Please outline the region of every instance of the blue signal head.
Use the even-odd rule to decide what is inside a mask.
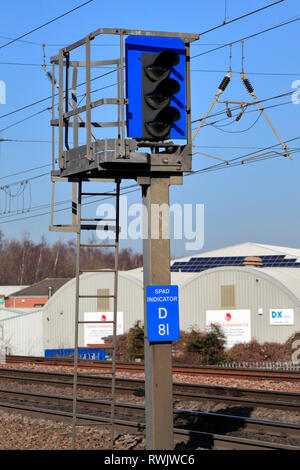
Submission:
[[[125,41],[126,64],[126,93],[128,101],[126,112],[127,130],[128,137],[149,141],[163,141],[169,139],[186,139],[186,77],[185,66],[186,58],[184,41],[179,38],[174,38],[143,36],[129,36]]]

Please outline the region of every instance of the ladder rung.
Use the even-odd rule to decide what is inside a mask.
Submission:
[[[88,247],[93,248],[110,247],[115,247],[118,245],[116,244],[80,244],[80,247]]]
[[[97,223],[97,225],[93,224],[81,224],[80,227],[83,230],[96,230],[112,231],[116,231],[117,229],[117,227],[116,226],[104,225],[100,225],[100,227]],[[119,226],[119,230],[120,232],[120,228]]]
[[[79,220],[84,221],[110,221],[108,222],[116,221],[115,217],[114,219],[95,218],[83,218]]]
[[[82,298],[115,298],[115,295],[80,295],[77,297]]]
[[[118,271],[115,269],[86,269],[85,270],[81,269],[79,271],[80,273],[91,272],[109,272],[107,273],[111,272],[114,273]]]
[[[80,194],[83,196],[117,196],[117,193],[108,193],[110,192],[104,193],[95,193],[89,192],[85,192]]]

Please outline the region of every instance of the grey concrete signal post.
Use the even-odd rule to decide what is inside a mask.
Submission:
[[[172,354],[172,343],[148,343],[147,332],[146,290],[147,285],[170,285],[170,239],[163,228],[161,213],[159,238],[151,238],[152,219],[151,208],[152,204],[165,205],[169,208],[169,185],[182,184],[183,173],[191,171],[192,155],[191,120],[190,75],[190,43],[200,38],[198,34],[100,28],[75,43],[60,50],[59,55],[51,58],[52,66],[52,78],[53,104],[51,125],[53,126],[52,165],[52,209],[50,230],[74,232],[79,233],[80,229],[74,215],[77,211],[76,186],[81,187],[83,182],[116,182],[125,179],[135,179],[142,189],[142,199],[145,206],[143,252],[145,303],[144,311],[145,337],[145,355],[146,433],[147,449],[160,450],[174,449],[173,433]],[[184,41],[186,50],[186,95],[187,141],[185,145],[179,145],[172,142],[142,142],[126,138],[125,105],[126,105],[124,77],[124,35],[168,37],[179,37]],[[91,67],[116,64],[118,81],[116,98],[102,98],[92,102],[91,79]],[[56,225],[54,221],[55,185],[59,182],[73,182],[72,220],[70,225]],[[108,61],[96,61],[91,58],[91,43],[96,37],[109,34],[119,35],[120,52],[119,58]],[[106,104],[117,105],[118,114],[117,122],[96,122],[92,120],[92,110]],[[85,87],[85,102],[77,108],[77,75],[78,67],[84,67],[86,80]],[[101,138],[102,127],[117,127],[117,138]],[[71,51],[82,47],[84,56],[82,61],[71,61]],[[78,133],[80,128],[85,128],[86,140],[85,145],[78,146]],[[55,97],[58,85],[59,89],[58,117],[55,114]],[[69,98],[69,75],[72,70],[72,99]],[[73,148],[69,140],[69,131],[73,133]],[[56,150],[56,135],[55,128],[58,128],[58,149]],[[55,70],[58,65],[58,84],[55,78]],[[57,170],[56,161],[60,164]],[[169,223],[169,213],[167,217]]]
[[[144,269],[144,308],[145,342],[144,350],[145,362],[146,431],[146,441],[148,449],[169,450],[174,448],[173,435],[173,391],[172,368],[172,342],[158,343],[152,343],[148,342],[147,326],[146,289],[147,285],[170,285],[170,239],[162,236],[170,233],[169,228],[163,234],[163,225],[169,222],[169,213],[160,214],[158,238],[151,238],[152,216],[151,208],[153,204],[158,205],[163,204],[169,208],[169,184],[182,184],[182,176],[173,176],[162,178],[150,178],[149,185],[142,184],[142,193],[145,218],[143,222],[145,229],[143,245]],[[163,215],[167,220],[162,220]]]

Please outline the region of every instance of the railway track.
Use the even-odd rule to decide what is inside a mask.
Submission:
[[[231,387],[181,383],[174,382],[173,387],[173,396],[174,400],[188,401],[212,401],[244,407],[260,407],[287,411],[300,412],[300,393],[292,392],[271,391],[256,389],[251,389]],[[73,384],[73,377],[71,374],[51,372],[0,368],[0,381],[6,381],[31,384],[71,388]],[[87,374],[78,374],[78,388],[84,390],[91,390],[109,393],[111,389],[111,378],[109,377]],[[116,378],[116,390],[118,394],[125,394],[131,396],[144,396],[144,380],[140,379],[122,378]]]
[[[224,377],[237,378],[241,378],[257,380],[269,380],[292,381],[300,382],[300,371],[289,371],[273,370],[259,369],[235,368],[216,366],[195,366],[173,365],[173,373],[187,375]],[[73,366],[73,358],[52,358],[20,356],[7,356],[6,361],[11,364],[27,363],[36,364],[71,367]],[[87,369],[92,369],[111,370],[111,365],[110,361],[91,360],[78,360],[78,366]],[[118,363],[117,365],[117,371],[140,373],[144,372],[144,363]]]
[[[174,435],[175,441],[189,445],[193,442],[193,446],[214,449],[241,449],[300,450],[300,425],[289,423],[253,419],[243,417],[178,409],[174,409]],[[0,389],[0,409],[16,411],[25,414],[51,419],[57,419],[69,422],[72,417],[71,411],[72,407],[72,397],[68,396],[27,392],[16,390]],[[78,424],[108,426],[110,421],[109,415],[110,405],[109,400],[88,399],[78,398]],[[131,432],[144,434],[145,428],[144,418],[145,412],[144,406],[130,403],[116,403],[116,429],[122,432]]]

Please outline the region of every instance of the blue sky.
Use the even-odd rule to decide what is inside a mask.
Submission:
[[[38,176],[30,182],[0,190],[0,228],[6,236],[20,238],[26,230],[36,242],[44,235],[50,242],[69,239],[70,235],[51,233],[47,230],[51,219],[49,214],[32,217],[49,211],[51,185],[49,176],[47,167],[24,173],[28,169],[49,165],[51,158],[51,143],[50,112],[46,108],[52,104],[49,100],[6,117],[1,116],[52,94],[51,85],[41,66],[43,59],[41,44],[46,44],[46,63],[64,45],[74,42],[99,27],[116,27],[200,33],[223,22],[225,13],[225,0],[198,1],[153,0],[148,4],[136,0],[107,2],[95,0],[92,3],[19,41],[0,49],[0,79],[6,83],[6,104],[0,104],[0,138],[36,142],[0,142],[1,186]],[[184,186],[171,188],[171,203],[205,204],[205,240],[203,251],[247,241],[300,247],[299,194],[299,154],[295,152],[292,161],[284,157],[202,173],[184,178]],[[245,41],[245,70],[260,100],[294,91],[293,82],[300,79],[298,44],[299,21]],[[209,125],[202,128],[195,141],[196,151],[229,160],[279,143],[263,116],[248,130],[258,117],[257,111],[243,116],[239,123],[233,122],[223,114],[207,122],[223,119],[218,125],[221,129]],[[77,6],[83,2],[70,0],[60,1],[16,0],[12,2],[3,2],[0,23],[0,46],[24,33]],[[298,0],[286,0],[278,5],[205,35],[192,45],[191,54],[193,56],[237,40],[300,15],[300,6]],[[229,46],[192,59],[192,119],[196,120],[205,114],[229,66]],[[300,106],[292,103],[291,95],[267,102],[265,106],[284,104],[265,110],[283,141],[300,137],[299,122]],[[251,99],[241,81],[241,43],[232,47],[232,68],[234,73],[230,84],[221,99],[238,101]],[[227,21],[271,3],[261,0],[246,2],[227,0]],[[93,56],[99,60],[109,57],[114,58],[118,52],[115,39],[107,37],[94,41],[107,46],[93,46]],[[194,155],[193,170],[199,170],[215,164],[217,160],[201,155]],[[186,255],[183,241],[172,241],[171,250],[174,256]],[[57,200],[62,201],[71,197],[68,184],[58,189]],[[140,191],[128,194],[128,204],[140,202]],[[124,241],[122,245],[141,251],[141,243]],[[57,213],[58,222],[68,222],[69,211]],[[97,88],[112,83],[112,77],[97,80]],[[217,104],[211,113],[224,112],[224,105]],[[290,143],[292,149],[300,149],[300,139]],[[19,124],[15,123],[40,111],[38,115]],[[41,208],[34,212],[21,212],[37,206]],[[90,205],[89,213],[95,212],[97,205]],[[110,89],[96,97],[109,96]],[[19,192],[19,197],[7,196],[8,190],[13,195]],[[124,181],[123,186],[135,183]],[[20,175],[2,178],[15,173]]]

